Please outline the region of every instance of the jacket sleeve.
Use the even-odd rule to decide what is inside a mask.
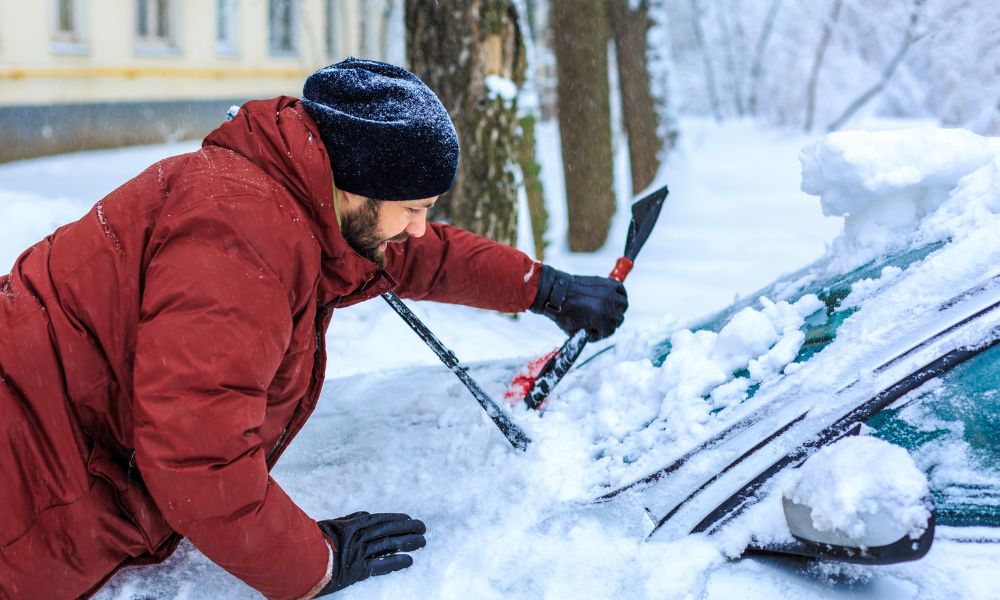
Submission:
[[[520,312],[530,307],[536,295],[541,263],[533,260],[521,251],[455,227],[440,223],[428,222],[425,234],[418,238],[410,237],[401,250],[392,250],[387,261],[387,271],[400,282],[396,292],[405,298],[453,303],[506,312]]]
[[[301,510],[269,475],[260,430],[264,422],[268,388],[290,340],[292,324],[289,298],[278,277],[251,247],[221,218],[188,219],[156,239],[146,274],[135,353],[134,385],[136,462],[147,487],[166,520],[211,560],[271,599],[303,597],[325,574],[330,552],[316,523]]]

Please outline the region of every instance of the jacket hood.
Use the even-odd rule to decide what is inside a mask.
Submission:
[[[232,121],[224,123],[204,139],[203,147],[216,146],[236,152],[253,163],[290,192],[307,214],[312,230],[323,251],[324,280],[321,285],[324,303],[355,290],[358,281],[370,279],[378,269],[377,265],[354,252],[341,234],[333,206],[333,181],[329,158],[315,122],[296,98],[283,96],[272,99],[250,101],[242,106]]]

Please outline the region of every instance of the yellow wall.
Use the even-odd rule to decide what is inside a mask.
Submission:
[[[239,55],[229,56],[216,52],[216,0],[175,0],[177,51],[152,54],[137,51],[134,0],[83,0],[83,43],[76,48],[53,43],[55,0],[0,0],[0,106],[79,103],[114,101],[177,100],[272,96],[280,94],[299,95],[304,78],[316,69],[349,55],[362,55],[362,0],[338,0],[342,19],[336,37],[339,41],[337,52],[328,57],[325,47],[325,0],[300,0],[299,51],[295,57],[273,57],[268,52],[268,0],[240,0]],[[379,11],[367,11],[368,18],[383,14]]]

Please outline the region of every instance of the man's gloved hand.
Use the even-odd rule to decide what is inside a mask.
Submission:
[[[580,329],[587,330],[592,341],[602,339],[612,334],[623,321],[628,304],[626,292],[623,284],[610,278],[594,276],[573,276],[544,264],[540,273],[537,296],[529,310],[544,315],[555,321],[564,332],[571,334]]]
[[[318,522],[319,528],[332,540],[334,552],[332,578],[316,597],[330,594],[372,576],[382,575],[409,567],[414,562],[410,556],[398,552],[410,552],[425,546],[425,524],[404,514],[358,512],[341,518]]]

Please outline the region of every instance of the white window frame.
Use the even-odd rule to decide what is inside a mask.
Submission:
[[[54,54],[63,54],[76,55],[85,54],[90,50],[86,40],[86,30],[85,26],[87,14],[85,0],[50,0],[52,15],[51,22],[52,40],[51,49]],[[68,5],[71,21],[70,28],[64,29],[61,22],[62,10],[64,4]]]
[[[180,7],[178,0],[133,0],[133,22],[135,41],[135,51],[137,55],[148,56],[175,55],[180,53],[179,43]],[[159,10],[162,5],[166,9],[165,22],[165,34],[161,35],[158,31],[163,24],[160,20]],[[145,34],[140,29],[140,19],[145,15]],[[145,5],[145,12],[140,8]]]
[[[268,0],[267,6],[268,32],[268,46],[269,56],[277,58],[298,57],[301,46],[301,0]],[[287,25],[289,30],[289,48],[279,47],[276,43],[277,39],[275,7],[279,4],[286,3],[290,8],[290,21]]]
[[[221,56],[236,57],[240,55],[240,0],[216,0],[215,5],[216,15],[215,32],[216,53]]]

